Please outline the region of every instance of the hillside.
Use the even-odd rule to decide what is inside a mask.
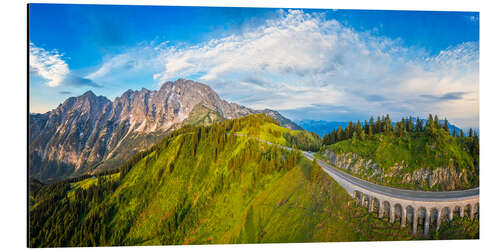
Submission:
[[[44,186],[34,197],[34,205],[30,207],[30,247],[72,246],[137,245],[233,243],[398,240],[412,239],[410,227],[402,228],[397,224],[390,224],[386,219],[380,220],[368,213],[365,208],[357,206],[347,193],[316,165],[312,165],[296,151],[289,151],[260,141],[248,136],[238,136],[234,134],[247,131],[257,138],[272,138],[276,141],[285,142],[284,138],[267,133],[264,128],[281,128],[271,119],[263,115],[252,115],[241,119],[225,121],[208,127],[197,127],[187,126],[171,134],[156,146],[134,157],[113,175],[87,179],[74,183],[62,182]],[[472,234],[458,234],[451,229],[447,233],[448,237],[470,238],[477,237],[474,228],[478,222],[465,224],[467,229],[473,228]]]
[[[320,156],[335,166],[363,179],[380,184],[394,187],[418,190],[443,191],[469,189],[479,186],[479,155],[477,137],[467,137],[451,136],[445,128],[441,127],[417,131],[405,131],[397,132],[393,131],[374,134],[371,139],[362,131],[364,139],[359,136],[339,141],[331,145],[325,146],[321,149]]]
[[[257,138],[276,144],[309,151],[318,151],[322,142],[321,136],[301,130],[293,130],[280,126],[280,123],[273,119],[273,118],[263,114],[258,114],[241,118],[234,121],[235,125],[232,130],[231,133],[242,135],[246,135],[250,137]]]

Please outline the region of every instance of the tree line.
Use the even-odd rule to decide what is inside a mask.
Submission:
[[[385,116],[378,116],[376,122],[373,116],[367,121],[365,120],[363,124],[359,120],[355,124],[351,120],[344,129],[340,126],[324,136],[322,142],[323,145],[327,145],[334,144],[340,141],[347,140],[353,138],[362,140],[369,139],[373,139],[374,135],[379,133],[383,133],[400,137],[400,138],[405,137],[410,133],[421,135],[434,135],[438,130],[442,129],[454,137],[466,137],[466,135],[463,130],[452,129],[450,133],[449,123],[446,117],[441,125],[441,123],[437,115],[429,114],[427,121],[419,118],[407,117],[403,117],[400,121],[393,123],[388,114]],[[470,128],[467,137],[473,138],[478,141],[479,139],[477,132]]]

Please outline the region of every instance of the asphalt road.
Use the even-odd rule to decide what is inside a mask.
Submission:
[[[372,183],[361,179],[339,170],[316,158],[317,163],[326,171],[339,177],[351,183],[376,193],[379,193],[394,197],[410,200],[423,201],[442,201],[461,200],[471,198],[479,195],[479,188],[465,190],[440,192],[422,191],[418,191],[402,189],[393,188]],[[310,160],[314,160],[314,156],[311,152],[302,151],[303,155]]]

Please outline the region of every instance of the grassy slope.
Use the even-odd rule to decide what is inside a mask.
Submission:
[[[270,118],[261,114],[248,116],[240,119],[240,126],[237,126],[232,132],[262,139],[276,144],[288,146],[293,146],[290,142],[285,139],[285,134],[289,134],[291,137],[300,138],[304,141],[310,144],[314,144],[318,145],[318,149],[321,144],[321,138],[315,137],[310,133],[306,131],[292,130],[282,127],[276,122]],[[300,145],[294,145],[298,148],[300,148]]]
[[[231,136],[215,161],[213,157],[214,138],[208,135],[202,136],[196,150],[195,158],[191,156],[192,145],[188,142],[193,134],[185,133],[173,138],[167,147],[152,152],[141,160],[122,178],[112,177],[119,184],[112,192],[106,193],[102,201],[90,203],[90,211],[83,216],[83,223],[104,207],[112,207],[112,214],[106,221],[107,236],[97,245],[136,245],[283,242],[389,240],[412,239],[409,227],[401,230],[397,224],[393,225],[367,213],[366,209],[355,205],[347,193],[318,167],[312,168],[310,161],[300,158],[296,166],[291,168],[265,172],[255,159],[273,152],[269,145],[244,137]],[[230,166],[229,159],[245,154],[250,149],[255,155],[238,167]],[[73,185],[74,188],[91,186],[93,179],[88,179]],[[288,151],[280,152],[284,157]],[[60,247],[69,243],[60,243]],[[48,245],[57,243],[44,243]]]
[[[443,130],[439,130],[434,137],[413,135],[405,138],[399,138],[393,135],[387,135],[382,133],[374,135],[374,139],[371,140],[367,139],[363,141],[349,139],[328,146],[322,150],[331,150],[336,153],[354,153],[366,159],[371,159],[375,162],[387,173],[394,172],[393,166],[397,163],[404,163],[405,167],[397,170],[396,176],[393,178],[385,179],[381,184],[399,187],[432,190],[427,187],[416,186],[415,184],[405,183],[399,176],[407,173],[411,173],[420,169],[428,169],[433,170],[439,167],[446,167],[451,165],[455,162],[454,166],[461,172],[466,172],[469,177],[468,183],[464,183],[458,188],[465,189],[475,187],[479,185],[478,170],[474,165],[473,158],[464,144],[472,138],[456,138],[451,136]],[[365,175],[358,176],[366,179],[370,172]],[[369,181],[379,182],[376,178]]]

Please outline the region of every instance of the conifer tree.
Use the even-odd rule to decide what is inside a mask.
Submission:
[[[378,133],[382,132],[382,124],[380,116],[378,116],[375,126],[375,132],[373,133]]]
[[[358,134],[359,135],[361,133],[362,129],[361,125],[360,120],[358,120],[356,125],[355,130]]]
[[[352,121],[349,121],[348,125],[345,130],[345,137],[343,138],[348,139],[352,137],[353,129]]]
[[[373,126],[374,125],[370,124],[368,130],[368,136],[371,140],[373,137]]]
[[[416,125],[416,132],[422,132],[423,128],[422,127],[422,122],[417,116]]]
[[[344,139],[343,133],[341,125],[339,125],[339,126],[336,133],[336,141],[340,141]]]
[[[408,130],[409,132],[413,132],[414,130],[413,118],[410,116],[408,124]]]
[[[361,130],[360,135],[360,140],[363,141],[366,139],[366,134],[364,130]]]
[[[425,131],[429,133],[430,133],[434,130],[434,126],[435,126],[434,120],[431,114],[429,114],[429,116],[425,126]]]
[[[393,129],[392,124],[392,122],[389,116],[389,114],[387,114],[385,118],[385,122],[384,127],[385,127],[384,132],[391,133]]]

